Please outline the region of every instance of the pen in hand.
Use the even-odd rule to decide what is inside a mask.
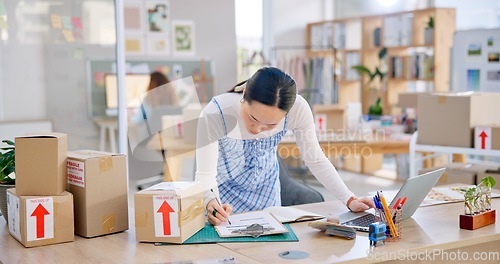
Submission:
[[[211,191],[214,195],[216,201],[219,205],[219,207],[220,205],[222,209],[222,206],[220,202],[214,192],[213,189],[210,189]],[[227,219],[229,224],[232,225],[232,224],[229,219],[230,218]]]

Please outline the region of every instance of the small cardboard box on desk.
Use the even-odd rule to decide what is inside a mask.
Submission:
[[[11,235],[26,247],[33,247],[52,244],[74,241],[73,197],[71,193],[65,192],[56,196],[20,196],[16,193],[16,189],[12,188],[7,190],[7,199],[9,215],[8,224]]]
[[[205,226],[205,222],[203,196],[204,189],[201,182],[162,182],[135,194],[134,198],[135,202],[135,218],[136,240],[142,242],[164,242],[178,244],[182,243]]]
[[[466,93],[440,94],[423,94],[418,96],[418,113],[419,117],[418,124],[418,144],[429,145],[452,146],[469,148],[473,147],[473,133],[474,127],[486,124],[500,124],[500,103],[500,93],[478,93],[468,92]]]
[[[67,148],[67,135],[59,133],[45,133],[41,134],[31,134],[15,138],[16,154],[15,152],[16,164],[16,195],[23,196],[27,195],[32,196],[49,196],[58,195],[65,191],[66,187],[67,167],[66,168]]]
[[[92,237],[124,231],[128,229],[128,214],[127,183],[126,156],[124,155],[88,150],[68,151],[68,175],[67,179],[68,183],[68,191],[74,195],[75,234],[85,237]]]

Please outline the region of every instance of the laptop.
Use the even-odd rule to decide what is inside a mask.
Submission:
[[[445,168],[441,168],[406,180],[404,184],[393,199],[389,206],[391,208],[398,198],[407,197],[407,200],[402,209],[403,216],[403,220],[411,217],[425,198],[429,192],[439,179],[445,170]],[[357,213],[351,212],[347,212],[339,215],[339,223],[342,225],[350,226],[359,231],[368,232],[368,228],[370,224],[380,220],[373,214],[368,212],[361,212]]]

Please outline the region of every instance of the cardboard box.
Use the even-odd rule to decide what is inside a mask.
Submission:
[[[478,184],[478,175],[488,170],[497,170],[498,166],[482,164],[460,163],[453,163],[446,166],[446,170],[438,181],[438,185],[445,184],[460,183],[464,184],[473,185]],[[422,174],[439,168],[440,167],[436,167],[431,169],[420,170],[418,174]]]
[[[68,189],[74,196],[75,234],[86,237],[92,237],[114,233],[128,230],[128,210],[126,156],[121,154],[115,154],[88,150],[68,151]]]
[[[12,188],[7,190],[7,197],[9,216],[8,223],[9,231],[13,237],[26,247],[33,247],[60,243],[74,241],[73,197],[71,193],[65,192],[58,196],[20,196],[16,194],[16,189]]]
[[[344,107],[337,105],[313,105],[313,113],[315,116],[315,122],[318,131],[318,123],[317,116],[326,116],[326,121],[323,122],[326,123],[326,130],[331,132],[345,129],[345,117],[344,113],[345,113]]]
[[[164,242],[180,244],[200,230],[205,226],[205,222],[203,196],[204,189],[200,182],[163,182],[141,191],[135,194],[134,198],[135,202],[135,218],[136,240],[142,242]]]
[[[404,108],[417,108],[418,106],[418,97],[423,94],[430,94],[428,93],[412,92],[409,92],[405,93],[399,93],[398,96],[398,106]]]
[[[474,146],[476,149],[495,150],[500,150],[500,126],[481,126],[475,128],[474,139]]]
[[[419,96],[418,103],[419,116],[418,123],[418,144],[464,147],[473,147],[473,128],[485,124],[500,124],[500,103],[500,93],[472,93],[445,94],[423,94]]]
[[[67,169],[66,165],[67,151],[67,138],[66,134],[56,133],[44,133],[42,134],[31,134],[15,138],[16,152],[16,191],[18,195],[23,196],[27,195],[46,196],[60,195],[66,188]]]

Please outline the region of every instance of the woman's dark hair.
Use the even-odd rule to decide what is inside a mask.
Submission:
[[[170,82],[167,76],[166,76],[162,73],[157,71],[150,73],[150,81],[147,92],[155,88]]]
[[[250,104],[254,100],[268,106],[275,106],[282,110],[288,112],[294,104],[296,97],[296,84],[292,77],[291,77],[280,69],[273,67],[265,67],[258,70],[252,77],[245,81],[239,83],[232,88],[229,92],[241,93],[243,91],[238,91],[237,87],[246,83],[246,88],[244,96],[244,100]]]

